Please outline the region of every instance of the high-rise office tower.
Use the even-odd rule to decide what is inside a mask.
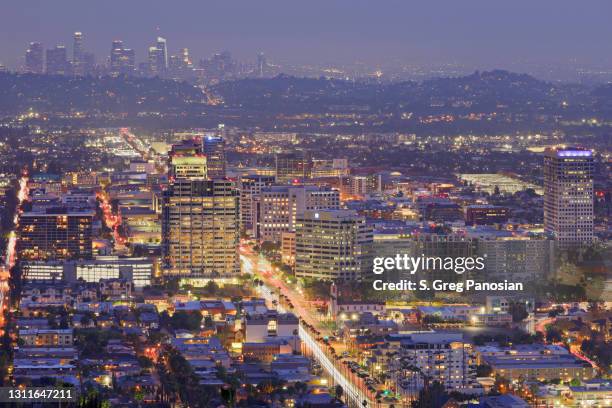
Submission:
[[[193,72],[193,64],[187,48],[181,48],[179,54],[170,56],[168,63],[168,73],[172,78],[183,79],[190,77]]]
[[[254,234],[261,242],[272,242],[277,243],[281,241],[282,232],[292,231],[295,229],[296,218],[308,210],[316,210],[339,209],[340,202],[339,191],[330,188],[311,185],[288,186],[274,186],[263,188],[260,193],[254,200],[252,211]]]
[[[225,177],[226,173],[225,146],[225,141],[222,137],[210,136],[203,137],[203,151],[206,156],[207,161],[208,173],[208,178],[221,178]]]
[[[238,188],[234,182],[226,179],[209,180],[207,176],[207,160],[202,151],[202,142],[198,139],[186,141],[173,145],[169,155],[169,185],[163,199],[162,244],[165,274],[187,277],[225,277],[239,273],[238,250],[240,227],[240,213]]]
[[[224,52],[215,54],[210,58],[200,60],[199,67],[205,71],[208,78],[216,80],[231,78],[237,73],[238,65],[235,60],[233,60],[229,52],[224,51]]]
[[[260,52],[257,56],[257,76],[261,78],[262,78],[266,75],[267,61],[264,52]]]
[[[82,57],[83,71],[84,75],[89,75],[95,72],[95,55],[91,52],[85,52],[87,51],[83,52]]]
[[[110,69],[111,75],[126,75],[133,74],[135,70],[135,53],[133,49],[125,48],[122,40],[114,40],[112,44],[110,59]]]
[[[168,72],[171,77],[178,78],[182,75],[183,69],[183,64],[182,59],[180,55],[171,55],[169,58],[169,63]]]
[[[184,67],[187,68],[191,68],[194,66],[193,65],[188,48],[182,48],[180,51],[180,56]]]
[[[40,42],[31,42],[27,50],[26,49],[25,64],[26,72],[40,74],[44,72],[44,58],[43,47]]]
[[[72,66],[74,75],[79,76],[85,76],[85,66],[83,44],[83,36],[81,32],[75,32],[73,38],[73,51]]]
[[[25,260],[49,260],[88,259],[92,257],[92,232],[93,212],[85,211],[71,211],[64,208],[49,208],[44,211],[26,212],[21,215],[18,231],[19,238],[18,243],[19,258]]]
[[[67,52],[65,46],[61,45],[57,45],[54,49],[48,49],[46,52],[46,73],[53,75],[67,75],[69,72],[69,63],[67,57]]]
[[[168,162],[169,176],[170,180],[181,178],[198,179],[208,179],[207,159],[202,150],[202,145],[200,140],[185,140],[180,143],[173,145],[169,153]]]
[[[254,218],[253,212],[255,211],[254,202],[255,198],[258,197],[262,190],[273,185],[275,181],[275,176],[259,175],[255,174],[241,177],[239,181],[241,216],[241,227],[243,231],[249,234],[253,234],[253,228]]]
[[[123,48],[124,48],[122,40],[114,40],[112,43],[110,55],[110,69],[111,73],[116,74],[120,73],[120,64]]]
[[[593,152],[587,149],[575,148],[566,148],[562,149],[550,149],[546,151],[544,159],[544,219],[545,231],[551,234],[558,243],[560,248],[567,248],[583,246],[591,244],[593,239],[594,204],[593,187],[593,173],[594,169]]]
[[[148,74],[153,76],[161,74],[163,71],[163,65],[161,61],[159,49],[155,46],[151,46],[148,50]]]
[[[355,211],[347,210],[329,210],[317,211],[306,211],[297,217],[295,232],[295,275],[299,277],[338,281],[354,281],[366,278],[369,265],[368,261],[373,238],[372,229],[366,225],[365,217],[359,216]]]
[[[276,168],[276,182],[282,184],[297,181],[302,181],[310,178],[312,170],[312,160],[308,154],[300,153],[287,153],[283,154],[277,154],[275,162]]]
[[[239,261],[238,252],[240,225],[239,216],[239,197],[235,183],[229,180],[217,179],[213,180],[178,178],[173,181],[163,196],[162,240],[163,262],[166,275],[188,277],[229,277],[239,273]]]
[[[166,73],[168,69],[168,62],[167,43],[165,38],[158,37],[155,45],[148,48],[148,69],[150,75],[162,75]]]
[[[159,58],[160,62],[161,70],[164,71],[168,68],[168,61],[167,42],[165,38],[161,37],[157,37],[156,47],[157,47],[159,54]]]
[[[153,75],[157,73],[158,73],[158,52],[157,47],[153,46],[152,46],[148,48],[148,68],[149,74]]]

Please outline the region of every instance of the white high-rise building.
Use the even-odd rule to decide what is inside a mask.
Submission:
[[[594,167],[593,152],[587,149],[573,148],[547,150],[544,160],[544,223],[546,232],[551,234],[558,243],[560,248],[568,248],[588,245],[592,243],[593,236],[594,203],[593,198],[593,173]]]
[[[161,63],[161,67],[160,67],[164,72],[168,67],[168,58],[167,45],[167,41],[165,38],[161,37],[157,37],[156,47],[157,47],[159,54],[159,58]]]
[[[308,210],[315,210],[338,209],[340,204],[339,192],[330,188],[310,185],[303,186],[272,186],[261,190],[253,212],[255,233],[256,237],[262,242],[269,242],[280,243],[282,232],[295,230],[296,217]]]
[[[295,276],[302,277],[338,281],[353,281],[365,279],[369,265],[368,261],[373,238],[373,232],[366,224],[365,218],[350,210],[316,210],[314,211],[305,211],[303,215],[298,216],[296,221],[295,244]]]
[[[253,213],[255,208],[254,204],[255,200],[264,188],[272,186],[275,180],[274,176],[252,174],[254,175],[250,175],[242,176],[239,181],[241,216],[241,226],[242,230],[250,235],[254,234],[253,233],[254,219],[256,219]]]
[[[80,32],[75,32],[73,36],[73,51],[72,66],[74,75],[81,76],[85,75],[84,53],[83,46],[83,34]]]

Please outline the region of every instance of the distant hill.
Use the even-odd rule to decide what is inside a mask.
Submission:
[[[13,114],[32,108],[47,112],[85,111],[89,113],[124,113],[130,116],[144,112],[157,112],[177,114],[181,117],[213,120],[250,120],[249,125],[257,125],[257,119],[267,116],[268,123],[278,115],[290,115],[300,113],[349,113],[384,114],[388,121],[396,121],[408,114],[418,117],[433,115],[497,114],[536,120],[543,115],[549,118],[577,118],[595,116],[612,117],[612,85],[606,85],[593,89],[581,85],[552,83],[539,80],[528,75],[497,70],[458,77],[433,79],[421,82],[379,83],[375,81],[350,81],[320,78],[299,78],[283,75],[268,79],[245,79],[223,82],[210,88],[209,92],[223,101],[222,105],[214,107],[206,105],[204,95],[200,88],[187,83],[155,78],[114,77],[80,78],[26,74],[0,73],[0,113]],[[402,127],[402,123],[395,123],[393,127]]]
[[[192,103],[200,103],[203,98],[201,91],[190,84],[168,80],[126,77],[76,78],[43,75],[0,73],[0,112],[11,113],[20,112],[30,108],[39,109],[46,112],[93,111],[117,113],[131,113],[147,111],[159,111],[179,109]]]
[[[517,113],[555,113],[569,101],[574,100],[582,104],[591,102],[587,90],[579,86],[551,84],[524,74],[516,74],[505,71],[498,70],[487,72],[476,72],[470,75],[461,77],[431,79],[421,83],[413,82],[403,82],[387,84],[381,84],[369,82],[356,82],[328,79],[307,79],[282,76],[270,79],[247,79],[221,83],[213,88],[214,92],[223,98],[227,105],[255,110],[302,111],[315,111],[338,110],[345,106],[347,110],[364,109],[372,112],[387,111],[415,111],[422,114],[446,112],[455,113],[479,111],[486,112],[505,110]]]

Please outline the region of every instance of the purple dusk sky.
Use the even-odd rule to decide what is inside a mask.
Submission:
[[[228,50],[241,59],[254,61],[257,52],[264,51],[271,59],[300,63],[347,63],[362,62],[374,66],[393,61],[419,64],[457,62],[464,64],[505,67],[526,64],[561,64],[574,62],[588,66],[612,66],[612,0],[514,0],[510,1],[476,0],[316,0],[300,1],[278,0],[91,0],[2,0],[0,7],[0,62],[15,69],[22,64],[24,51],[29,41],[41,41],[47,49],[61,42],[71,49],[71,36],[74,31],[84,32],[86,48],[94,52],[98,62],[104,62],[109,53],[111,40],[120,39],[136,50],[137,61],[143,60],[147,49],[158,33],[167,38],[170,54],[182,47],[188,47],[196,59],[221,50]]]

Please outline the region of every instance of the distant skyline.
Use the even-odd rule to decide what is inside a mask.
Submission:
[[[272,60],[298,64],[333,65],[362,63],[372,68],[403,64],[438,65],[453,63],[480,69],[503,68],[528,71],[532,66],[612,68],[612,25],[608,23],[612,12],[612,2],[608,0],[581,2],[566,0],[516,0],[507,2],[486,0],[440,0],[418,1],[396,0],[312,0],[301,2],[277,0],[237,0],[219,1],[197,0],[127,0],[84,1],[72,0],[3,0],[0,9],[0,62],[11,69],[20,68],[28,42],[41,41],[46,49],[62,43],[72,50],[72,32],[83,31],[85,48],[94,52],[98,63],[106,62],[113,39],[122,39],[128,47],[135,49],[137,62],[146,59],[146,49],[160,35],[168,39],[169,54],[173,54],[183,47],[189,48],[195,62],[215,52],[227,50],[240,60],[254,61],[261,50]]]

